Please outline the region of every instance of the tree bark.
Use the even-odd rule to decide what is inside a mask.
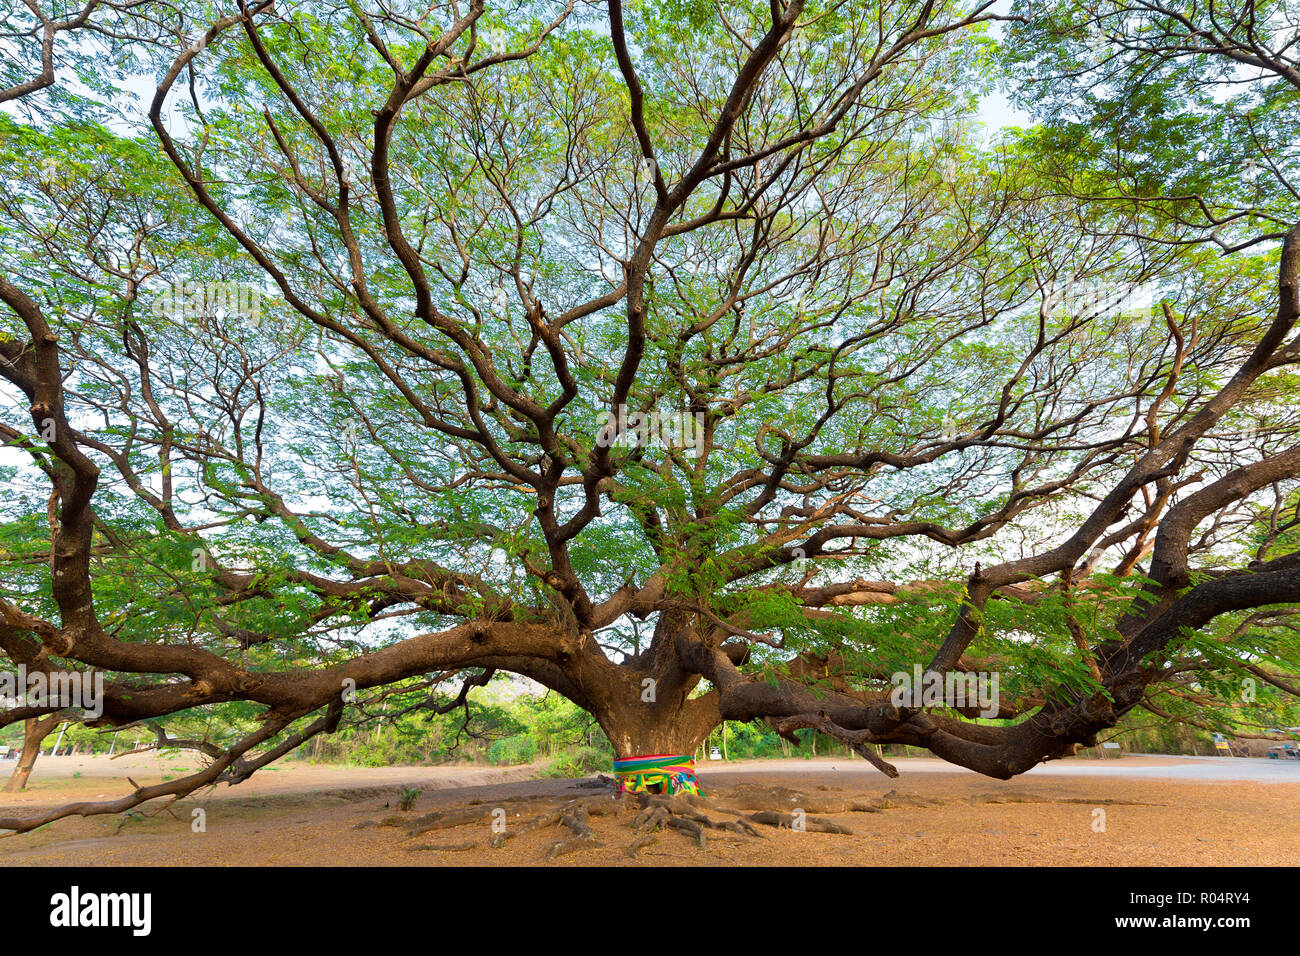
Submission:
[[[694,674],[681,681],[675,675],[659,677],[653,699],[648,699],[641,680],[633,678],[623,692],[598,694],[593,702],[592,712],[619,759],[656,754],[678,754],[693,755],[721,719],[717,704],[718,696],[715,691],[692,699],[689,694],[698,679]]]
[[[28,719],[24,723],[24,744],[19,763],[11,775],[5,787],[5,792],[20,792],[24,790],[33,769],[41,744],[45,738],[60,722],[60,716],[56,713],[45,717]]]
[[[638,704],[617,705],[596,716],[618,759],[655,754],[676,754],[693,755],[719,720],[715,701],[697,698],[675,708],[652,708]]]

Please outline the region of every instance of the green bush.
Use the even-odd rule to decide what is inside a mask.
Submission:
[[[531,763],[535,758],[538,750],[536,740],[531,737],[521,736],[515,736],[502,739],[493,743],[488,751],[488,760],[495,765],[514,765]]]
[[[588,776],[602,771],[609,772],[612,766],[612,757],[610,752],[595,747],[579,746],[568,752],[556,756],[547,767],[540,772],[540,776],[552,778],[570,778]]]

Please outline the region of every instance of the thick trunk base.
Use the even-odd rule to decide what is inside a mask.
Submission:
[[[668,720],[636,720],[637,715],[634,711],[611,720],[601,720],[601,726],[610,742],[616,758],[620,760],[652,755],[694,755],[718,721],[708,718],[702,719],[697,715],[678,713]]]

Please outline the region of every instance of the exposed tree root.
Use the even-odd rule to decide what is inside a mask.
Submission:
[[[693,839],[699,849],[709,849],[706,831],[710,829],[733,833],[744,838],[762,838],[762,834],[752,825],[742,812],[713,804],[698,795],[682,794],[670,798],[651,794],[639,794],[634,800],[641,809],[632,822],[633,829],[649,834],[665,828],[676,830]],[[703,812],[701,808],[741,818],[733,820],[718,820]],[[648,842],[643,835],[629,849],[629,855],[635,857],[637,851]]]
[[[480,821],[491,814],[493,808],[484,805],[455,811],[436,811],[419,818],[411,825],[408,836],[414,837],[431,830],[452,828]]]
[[[748,819],[761,824],[779,828],[795,829],[812,832],[821,832],[852,835],[853,831],[827,819],[774,811],[759,811],[749,815]]]
[[[653,833],[664,827],[676,829],[693,838],[700,849],[707,849],[707,840],[704,833],[705,824],[676,814],[669,809],[670,803],[656,803],[652,804],[643,804],[643,808],[633,821],[632,828]]]
[[[544,858],[548,860],[573,851],[598,845],[595,834],[588,822],[589,813],[587,808],[581,801],[566,806],[560,816],[559,824],[573,831],[574,837],[553,842],[547,846],[544,852]]]
[[[628,825],[636,834],[624,853],[634,860],[642,850],[658,842],[660,833],[676,831],[702,850],[710,849],[708,830],[747,839],[765,839],[763,827],[852,836],[852,829],[818,814],[876,813],[895,808],[944,806],[944,801],[896,790],[868,801],[847,799],[834,794],[810,794],[788,788],[741,785],[718,798],[719,803],[697,794],[662,795],[645,793],[614,799],[604,794],[568,800],[520,823],[510,823],[493,833],[487,845],[498,850],[514,838],[551,827],[560,827],[565,834],[541,848],[545,861],[603,845],[591,824],[591,817],[634,813]],[[381,819],[365,821],[353,827],[408,827],[408,840],[429,832],[488,822],[505,801],[477,801],[469,807],[435,811],[410,822],[404,815],[388,815]],[[967,803],[1073,802],[1094,804],[1124,802],[1108,800],[1057,800],[1016,792],[993,792],[959,801]],[[408,845],[407,851],[462,852],[480,844],[472,843]],[[590,784],[604,788],[607,781],[598,779]]]
[[[893,806],[909,806],[932,805],[927,799],[916,795],[891,791],[886,795],[867,801],[839,798],[808,793],[783,787],[763,787],[752,785],[742,785],[733,789],[726,799],[730,804],[748,810],[771,810],[781,812],[790,812],[797,808],[809,813],[835,814],[854,812],[880,812]]]
[[[657,834],[653,832],[646,832],[639,836],[634,841],[628,848],[626,852],[629,857],[636,859],[639,851],[643,848],[658,842]]]
[[[489,846],[500,849],[516,837],[553,826],[565,828],[570,835],[547,844],[543,849],[543,858],[548,860],[601,845],[590,823],[590,817],[638,810],[630,825],[638,834],[625,851],[634,860],[642,849],[657,842],[657,833],[673,830],[688,838],[700,849],[709,849],[708,830],[737,835],[743,839],[765,838],[758,826],[843,834],[851,834],[851,830],[829,820],[789,812],[804,808],[781,806],[755,811],[722,806],[696,794],[680,794],[670,797],[654,794],[640,794],[614,802],[603,796],[577,799],[542,813],[521,824],[514,824],[492,835]],[[456,827],[481,821],[492,812],[487,805],[466,810],[435,812],[417,820],[409,833],[413,837],[429,830]],[[879,808],[873,805],[866,808],[876,812]]]
[[[522,824],[509,827],[493,834],[490,845],[494,849],[501,849],[508,840],[535,830],[560,823],[564,807],[561,807],[540,815]]]

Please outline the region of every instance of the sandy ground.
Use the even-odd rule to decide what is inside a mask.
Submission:
[[[898,760],[902,777],[890,781],[859,759],[741,761],[700,767],[700,783],[709,798],[736,808],[771,801],[775,787],[782,804],[851,829],[848,835],[760,828],[761,839],[711,830],[706,850],[679,832],[663,832],[633,860],[625,852],[637,834],[612,800],[573,781],[535,779],[536,768],[440,767],[347,768],[285,761],[242,784],[196,794],[164,810],[147,805],[139,815],[63,819],[36,832],[0,838],[0,865],[830,865],[1296,865],[1300,859],[1300,763],[1222,758],[1127,757],[1119,760],[1074,759],[1051,763],[1010,782],[994,781],[929,758]],[[112,761],[102,757],[41,758],[25,794],[0,794],[0,813],[25,812],[74,800],[115,798],[129,789],[128,777],[143,786],[194,769],[194,757],[145,754]],[[508,830],[567,799],[581,798],[608,813],[590,818],[599,842],[547,864],[545,848],[567,833],[553,828],[523,834],[500,849],[490,849],[491,819],[410,837],[407,825],[433,810],[501,807]],[[396,812],[396,797],[402,785],[424,790],[411,812]],[[889,796],[883,811],[851,812],[848,807]],[[193,830],[194,809],[205,811],[206,832]]]

